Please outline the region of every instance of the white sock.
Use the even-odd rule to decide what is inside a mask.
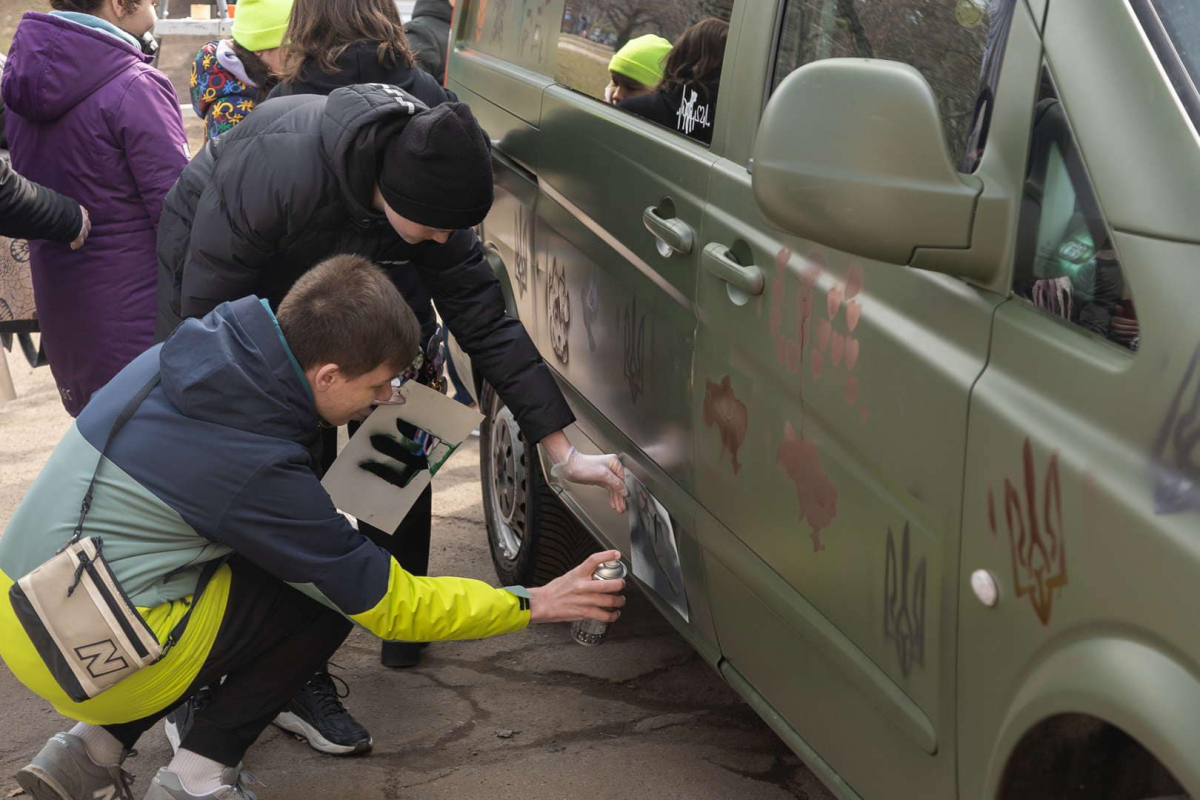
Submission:
[[[167,768],[178,776],[185,791],[195,795],[204,795],[214,792],[223,785],[222,772],[226,769],[225,765],[188,750],[181,748],[175,755]]]
[[[107,767],[119,765],[124,748],[121,742],[114,737],[102,727],[79,722],[68,732],[82,740],[89,755],[96,764]]]

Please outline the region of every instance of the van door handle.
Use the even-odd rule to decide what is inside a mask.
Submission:
[[[743,265],[737,262],[728,248],[718,243],[710,243],[704,248],[701,259],[705,269],[716,277],[751,295],[761,295],[764,288],[764,277],[762,272],[756,265]]]
[[[669,249],[682,255],[691,254],[694,244],[694,232],[690,225],[677,218],[665,218],[660,215],[655,207],[651,206],[645,209],[643,213],[643,221],[645,226],[654,237]]]

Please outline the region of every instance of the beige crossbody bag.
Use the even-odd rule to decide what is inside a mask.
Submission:
[[[79,521],[70,540],[54,556],[17,581],[10,589],[10,602],[18,620],[58,684],[75,703],[95,697],[144,667],[162,659],[181,635],[203,589],[224,559],[209,562],[201,573],[190,607],[169,635],[165,644],[161,644],[121,587],[103,556],[103,540],[97,536],[83,537],[83,526],[92,502],[97,477],[111,441],[158,382],[158,373],[123,408],[112,426],[82,503]]]

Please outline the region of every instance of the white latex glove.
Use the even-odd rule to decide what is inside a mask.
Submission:
[[[70,250],[77,250],[84,245],[90,233],[91,227],[90,217],[86,208],[81,206],[80,209],[82,213],[82,223],[80,231],[75,240],[70,243]]]
[[[551,471],[552,478],[578,484],[598,486],[608,490],[610,498],[610,505],[617,513],[625,513],[627,508],[626,499],[628,492],[625,482],[625,472],[619,457],[615,454],[585,455],[572,446],[564,460],[552,466]]]

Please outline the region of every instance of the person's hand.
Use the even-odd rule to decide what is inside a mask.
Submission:
[[[615,84],[611,82],[606,86],[604,94],[604,101],[608,104],[615,104],[614,95],[617,88]]]
[[[1128,343],[1138,336],[1140,331],[1140,325],[1138,320],[1124,317],[1114,317],[1111,321],[1111,331],[1115,339],[1120,342]]]
[[[612,623],[621,615],[619,609],[625,605],[625,597],[619,594],[625,587],[625,579],[593,580],[592,575],[601,563],[621,559],[620,551],[611,550],[594,554],[577,567],[542,587],[530,588],[530,623],[572,622],[583,619],[588,619]]]
[[[625,513],[628,490],[625,484],[625,472],[619,457],[615,454],[585,455],[572,446],[564,459],[553,465],[550,472],[552,478],[578,484],[598,486],[609,491],[610,505],[617,513]]]
[[[77,250],[83,246],[87,239],[90,233],[91,227],[90,217],[86,208],[80,205],[80,210],[82,214],[82,223],[81,228],[76,238],[70,243],[70,250]]]

